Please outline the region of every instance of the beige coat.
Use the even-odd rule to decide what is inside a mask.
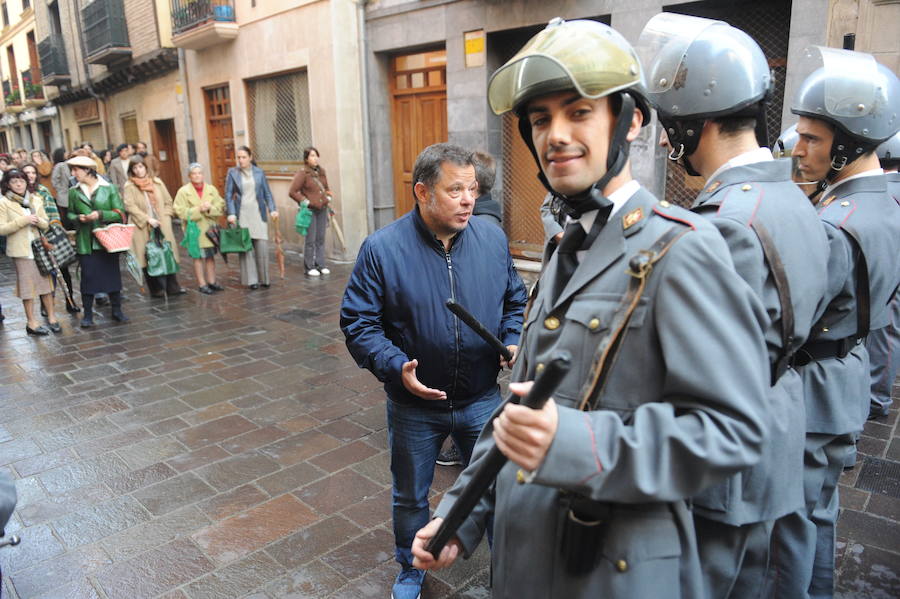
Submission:
[[[132,241],[132,249],[138,263],[142,268],[146,267],[145,248],[151,237],[152,229],[149,223],[148,200],[145,193],[129,180],[124,187],[123,202],[130,222],[136,226]],[[175,214],[173,200],[162,181],[154,176],[153,180],[160,212],[155,216],[160,223],[160,228],[164,238],[170,242],[177,263],[179,260],[178,246],[172,227],[172,218]]]
[[[7,235],[7,243],[6,254],[11,258],[28,258],[32,256],[28,231],[30,227],[29,220],[29,212],[17,202],[10,200],[3,195],[0,199],[0,235]],[[50,225],[43,204],[43,199],[39,196],[32,193],[31,203],[38,218],[38,227],[42,230],[46,230]]]
[[[175,212],[184,223],[186,229],[188,219],[197,223],[200,231],[199,247],[204,248],[211,248],[213,244],[206,235],[206,231],[212,226],[217,224],[217,218],[225,212],[225,202],[215,187],[208,183],[204,184],[202,197],[199,197],[192,183],[187,183],[177,191],[174,202]],[[199,206],[204,202],[210,202],[211,208],[205,213],[200,213]]]

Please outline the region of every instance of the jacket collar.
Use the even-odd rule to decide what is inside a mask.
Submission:
[[[643,228],[657,200],[654,196],[641,187],[631,197],[620,210],[615,213],[605,225],[584,256],[570,279],[552,307],[555,310],[591,281],[610,267],[625,253],[626,247],[625,238],[633,235]],[[545,274],[548,280],[553,280],[554,273]],[[552,263],[554,272],[556,268],[556,259]]]
[[[786,182],[791,181],[791,159],[772,160],[742,165],[727,169],[719,173],[710,180],[694,201],[693,206],[698,207],[710,201],[716,193],[729,186],[739,184],[769,183]]]
[[[443,244],[427,226],[421,214],[417,203],[411,212],[411,217],[417,230],[427,245],[428,245],[439,251],[443,254],[444,250]],[[469,228],[468,224],[465,229],[456,234],[452,239],[448,253],[453,251],[462,241],[463,236]]]

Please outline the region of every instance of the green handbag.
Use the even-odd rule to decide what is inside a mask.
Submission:
[[[178,263],[176,262],[173,250],[169,241],[164,238],[159,228],[155,228],[145,248],[145,252],[147,267],[147,275],[155,277],[176,274],[179,269]]]
[[[180,245],[188,250],[189,255],[191,258],[198,259],[201,257],[201,253],[199,244],[200,234],[199,227],[196,222],[190,219],[191,210],[189,210],[187,217],[187,224],[185,228],[185,235]]]
[[[252,250],[252,242],[248,228],[238,227],[231,225],[224,229],[220,229],[220,251],[222,254],[233,253],[244,253]]]
[[[295,229],[301,236],[306,236],[312,220],[312,213],[308,206],[308,201],[304,201],[297,214],[295,221]]]

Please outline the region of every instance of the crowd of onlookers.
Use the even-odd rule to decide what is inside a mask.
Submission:
[[[61,287],[68,313],[81,313],[81,328],[94,327],[94,306],[110,305],[112,319],[121,323],[129,320],[122,310],[122,266],[146,287],[152,298],[186,294],[175,273],[181,260],[172,220],[179,219],[186,234],[182,243],[191,259],[200,294],[210,295],[224,289],[217,281],[214,258],[228,227],[241,229],[246,247],[227,249],[239,255],[241,284],[252,290],[270,287],[268,233],[269,217],[278,218],[275,202],[264,171],[254,163],[252,151],[244,145],[236,151],[236,165],[227,172],[224,198],[213,185],[204,181],[203,165],[192,163],[187,170],[188,181],[173,195],[159,176],[160,162],[142,141],[96,152],[89,142],[68,151],[58,147],[51,157],[41,150],[0,153],[0,248],[13,261],[16,275],[16,296],[23,301],[28,335],[44,336],[62,331],[54,311],[54,298]],[[311,146],[304,151],[304,162],[291,185],[290,198],[314,214],[306,236],[305,275],[315,277],[330,274],[324,262],[324,235],[331,193],[317,150]],[[41,259],[54,230],[72,245],[77,259],[70,264],[54,263],[49,275]],[[130,249],[121,253],[103,244],[111,224],[132,224]],[[175,262],[170,269],[148,268],[148,249],[151,242]],[[72,275],[78,271],[80,303],[76,298]],[[35,313],[35,299],[47,324],[42,324]]]

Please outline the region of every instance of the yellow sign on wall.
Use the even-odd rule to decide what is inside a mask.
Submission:
[[[464,42],[465,62],[466,68],[484,66],[485,62],[485,31],[482,29],[464,33]]]

